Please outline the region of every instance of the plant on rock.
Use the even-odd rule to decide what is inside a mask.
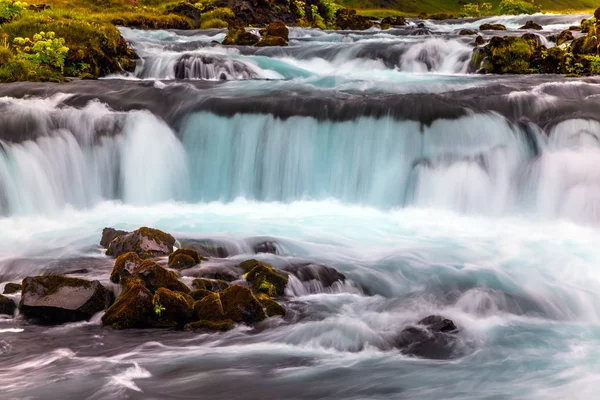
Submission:
[[[65,45],[65,40],[62,38],[57,38],[54,32],[42,32],[33,35],[33,39],[19,37],[15,38],[13,42],[17,52],[18,57],[23,59],[35,66],[40,64],[59,69],[62,71],[64,67],[66,56],[69,50]]]
[[[153,302],[154,307],[154,311],[158,318],[160,318],[162,313],[162,312],[166,310],[164,306],[162,306],[160,302],[156,299],[154,299]]]

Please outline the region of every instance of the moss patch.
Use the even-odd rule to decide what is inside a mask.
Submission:
[[[141,280],[146,287],[153,293],[160,288],[166,288],[170,290],[183,292],[184,293],[189,293],[190,289],[182,282],[177,277],[175,273],[162,267],[151,260],[145,260],[133,270],[133,275]]]
[[[153,299],[153,295],[147,288],[140,284],[133,284],[121,294],[114,304],[108,309],[102,318],[103,325],[112,327],[118,329],[143,328],[148,328],[155,324],[157,319],[154,310]]]
[[[216,280],[203,278],[199,278],[192,281],[192,287],[198,289],[204,289],[208,291],[217,292],[221,291],[225,289],[229,286],[229,282],[222,280]]]
[[[234,327],[235,323],[231,320],[228,319],[216,322],[214,321],[202,320],[195,322],[187,324],[184,329],[187,331],[218,331],[222,332],[230,330]]]

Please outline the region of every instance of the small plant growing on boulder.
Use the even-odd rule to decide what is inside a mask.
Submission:
[[[162,313],[162,312],[166,310],[165,307],[162,306],[159,301],[153,301],[154,309],[154,311],[158,318],[160,318]]]

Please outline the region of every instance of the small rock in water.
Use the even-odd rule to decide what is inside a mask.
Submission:
[[[434,359],[448,359],[457,356],[455,348],[458,341],[457,333],[458,329],[455,325],[452,320],[435,315],[431,315],[418,322],[416,326],[410,326],[401,331],[399,335],[396,339],[396,346],[401,349],[403,353],[423,358]]]
[[[174,237],[169,234],[159,230],[145,227],[142,227],[135,231],[115,237],[109,244],[105,255],[116,257],[129,252],[136,252],[140,258],[149,258],[168,255],[172,253],[175,241]]]
[[[200,256],[196,250],[184,248],[180,248],[173,253],[169,255],[168,262],[169,268],[180,270],[190,268],[200,263],[200,262],[206,258]]]
[[[487,30],[492,30],[505,31],[506,29],[507,28],[503,25],[499,24],[483,24],[478,28],[482,31]]]
[[[95,314],[107,308],[110,304],[112,297],[109,291],[102,286],[99,281],[93,281],[56,275],[28,277],[23,280],[22,298],[18,308],[26,318],[35,320],[45,324],[58,324],[77,321],[88,320]]]
[[[22,290],[22,286],[21,284],[13,283],[7,283],[4,288],[3,294],[14,294],[19,292]]]
[[[117,329],[148,328],[154,325],[157,318],[157,314],[154,309],[152,293],[140,283],[133,283],[124,290],[115,302],[106,312],[102,318],[103,325],[112,327]]]
[[[276,242],[272,241],[262,241],[264,242],[257,243],[253,245],[253,249],[254,253],[262,253],[279,254],[278,248]]]
[[[307,282],[313,280],[320,282],[323,286],[325,288],[331,287],[335,282],[343,282],[347,279],[342,273],[331,267],[323,265],[310,263],[304,263],[300,264],[295,264],[283,268],[284,271],[288,272],[297,277],[300,281]]]
[[[14,312],[16,308],[16,305],[13,300],[9,298],[2,295],[0,295],[0,315],[10,315],[10,316],[14,315]]]
[[[209,291],[214,292],[218,292],[226,289],[230,284],[226,281],[222,280],[218,280],[199,278],[192,281],[192,287],[196,289],[200,289]]]
[[[542,30],[543,28],[542,26],[538,24],[531,20],[527,21],[525,24],[518,29],[525,30]]]
[[[461,31],[460,29],[459,35],[476,35],[477,33],[477,31],[472,29],[462,29]]]

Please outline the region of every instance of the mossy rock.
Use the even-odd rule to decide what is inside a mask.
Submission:
[[[105,248],[108,248],[109,245],[112,240],[119,236],[129,233],[130,232],[119,230],[117,230],[113,228],[107,227],[105,227],[102,232],[102,236],[100,241],[100,245]]]
[[[521,74],[526,74],[534,72],[538,66],[538,62],[542,60],[541,51],[543,48],[535,35],[529,34],[522,37],[493,37],[485,47],[485,61],[483,67],[486,73]]]
[[[22,291],[22,286],[21,284],[13,283],[7,283],[4,288],[3,294],[14,294]]]
[[[207,295],[200,300],[195,302],[193,305],[194,312],[196,316],[199,320],[218,321],[225,319],[225,315],[219,294],[214,292]]]
[[[194,28],[200,28],[201,16],[201,10],[191,4],[187,2],[179,2],[181,3],[173,4],[167,6],[165,13],[170,14],[176,14],[188,18],[192,21]]]
[[[242,45],[251,46],[259,42],[260,38],[252,33],[246,31],[243,21],[239,19],[231,19],[228,24],[228,30],[227,34],[222,43],[224,45]]]
[[[40,323],[49,325],[88,320],[95,314],[106,309],[110,304],[112,297],[111,293],[102,286],[99,281],[91,281],[58,275],[28,277],[23,280],[22,296],[18,308],[25,318],[34,320]]]
[[[485,40],[482,36],[478,35],[475,39],[473,43],[474,46],[481,46],[485,44]]]
[[[569,41],[570,41],[574,40],[574,36],[570,30],[565,30],[559,33],[559,34],[548,37],[548,40],[555,42],[557,46],[559,46]]]
[[[355,10],[351,10],[343,8],[336,11],[336,23],[338,27],[342,30],[365,30],[370,28],[375,24],[367,18],[363,16],[358,15]]]
[[[117,257],[128,252],[135,252],[142,258],[150,258],[169,255],[173,252],[173,246],[175,242],[174,237],[169,234],[159,230],[145,227],[142,227],[135,231],[130,233],[118,236],[111,241],[105,255]]]
[[[255,296],[264,308],[265,312],[268,317],[279,316],[285,316],[286,312],[284,307],[270,298],[267,294],[261,293]]]
[[[487,30],[506,31],[506,27],[504,25],[498,24],[483,24],[478,28],[482,31]]]
[[[151,260],[145,260],[133,270],[134,277],[140,279],[143,283],[152,293],[156,292],[159,288],[166,288],[170,290],[183,292],[187,294],[191,291],[184,283],[179,280],[174,272],[168,270]]]
[[[527,21],[525,24],[518,29],[525,30],[542,30],[543,28],[542,26],[538,24],[531,20]]]
[[[283,296],[285,293],[285,289],[288,282],[288,277],[277,273],[273,269],[273,268],[264,264],[261,264],[256,266],[249,272],[245,276],[246,279],[255,293],[265,293],[272,297],[279,296]]]
[[[239,285],[233,285],[218,294],[225,318],[230,319],[238,323],[253,324],[264,320],[266,316],[262,306],[249,289]]]
[[[202,300],[203,298],[215,292],[204,289],[198,289],[190,292],[189,295],[196,301]]]
[[[281,37],[271,36],[269,36],[262,39],[257,43],[256,42],[255,46],[260,47],[281,46],[286,46],[288,45],[288,41]]]
[[[169,255],[168,262],[169,269],[170,268],[176,269],[180,270],[190,268],[198,264],[206,258],[201,257],[196,250],[183,248],[184,249],[177,249],[176,251]]]
[[[237,266],[245,272],[245,273],[249,272],[257,266],[261,265],[265,265],[259,261],[255,259],[250,259],[242,262]]]
[[[134,270],[136,268],[140,265],[142,261],[138,254],[134,252],[128,252],[117,257],[110,275],[110,281],[116,283],[120,283],[121,279],[130,277]]]
[[[265,28],[260,30],[259,32],[264,39],[269,38],[280,38],[284,41],[286,46],[289,39],[289,31],[286,25],[281,21],[276,21],[271,23]]]
[[[184,330],[189,331],[206,331],[208,332],[213,331],[224,332],[232,329],[235,325],[232,320],[227,319],[220,321],[214,321],[202,320],[190,323],[184,326]]]
[[[191,321],[194,313],[192,307],[189,303],[186,295],[180,292],[176,292],[165,288],[159,288],[154,295],[153,300],[154,309],[156,316],[159,325],[170,326],[176,327],[181,329],[186,324]]]
[[[386,17],[381,20],[381,24],[384,25],[401,26],[406,25],[406,21],[405,17],[401,16],[398,16],[394,18],[387,16],[389,17]]]
[[[153,295],[143,284],[135,283],[124,290],[116,301],[106,312],[102,318],[103,325],[112,327],[117,329],[148,328],[156,324],[157,320],[157,316],[154,310],[153,299]]]
[[[218,280],[199,278],[192,281],[192,287],[196,289],[204,289],[208,291],[217,292],[221,291],[229,287],[229,282],[222,280]]]
[[[16,305],[14,301],[6,296],[0,295],[0,315],[8,315],[13,316],[16,308]]]

